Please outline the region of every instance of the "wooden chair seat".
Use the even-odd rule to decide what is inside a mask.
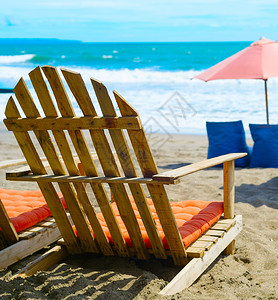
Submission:
[[[223,202],[212,202],[197,200],[186,200],[179,202],[170,202],[171,207],[176,222],[185,248],[186,248],[215,223],[219,220],[223,212]],[[148,249],[152,248],[151,242],[143,222],[139,211],[133,198],[130,196],[130,201],[138,223],[145,244]],[[164,248],[168,250],[169,246],[162,227],[155,209],[155,207],[151,199],[146,199],[149,206],[161,239],[163,244]],[[128,247],[132,247],[132,242],[128,232],[115,202],[111,206],[116,218],[124,238]],[[113,244],[113,239],[110,232],[102,212],[96,215],[110,243]]]

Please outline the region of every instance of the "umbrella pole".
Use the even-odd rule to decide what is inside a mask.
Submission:
[[[268,107],[268,101],[267,86],[267,79],[263,80],[265,81],[265,93],[266,107],[266,112],[267,124],[269,124],[269,120]]]

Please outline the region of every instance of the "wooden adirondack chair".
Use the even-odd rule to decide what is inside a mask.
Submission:
[[[5,268],[14,263],[53,243],[62,237],[53,217],[49,217],[38,223],[18,233],[9,217],[4,205],[0,198],[0,270]],[[0,162],[0,169],[4,169],[17,166],[18,170],[27,168],[23,166],[27,164],[26,160],[18,159],[14,160],[9,160]],[[45,161],[45,158],[41,159]]]
[[[190,285],[217,257],[225,248],[228,254],[234,251],[234,240],[241,229],[241,216],[234,216],[234,160],[246,154],[229,154],[159,174],[149,146],[138,114],[118,93],[113,92],[122,116],[117,115],[106,88],[101,82],[91,79],[103,116],[98,116],[80,74],[63,69],[61,70],[69,88],[77,102],[78,109],[83,113],[80,117],[76,115],[58,71],[55,67],[45,66],[41,70],[38,66],[29,75],[40,104],[35,103],[23,79],[20,79],[14,90],[19,106],[10,98],[6,107],[4,123],[14,134],[31,170],[27,172],[6,174],[9,180],[33,181],[37,182],[51,210],[63,237],[60,248],[56,247],[54,252],[47,254],[43,262],[36,262],[34,266],[24,270],[25,274],[30,274],[42,264],[50,265],[58,253],[66,248],[69,253],[94,252],[106,255],[135,256],[139,259],[147,259],[152,255],[160,260],[171,257],[176,265],[187,265],[161,293],[166,294],[174,293]],[[185,248],[166,193],[164,185],[179,183],[182,176],[220,164],[224,165],[224,217],[189,247]],[[146,185],[165,235],[169,249],[165,249],[143,189],[142,185]],[[110,189],[133,246],[128,246],[121,230],[110,201],[106,186]],[[127,185],[130,190],[150,240],[151,248],[147,248],[142,236],[132,205],[132,198],[127,195]],[[28,131],[33,132],[47,158],[52,170],[51,174],[46,172]],[[97,154],[102,170],[98,170],[89,149],[84,130],[88,132]],[[111,235],[109,240],[100,223],[96,207],[92,204],[93,200],[97,202]],[[71,148],[74,148],[81,162],[85,175],[81,175],[73,159]],[[70,214],[70,221],[57,196],[58,189],[62,192]],[[117,154],[124,176],[116,162],[112,148]],[[55,104],[47,87],[47,81],[56,100]],[[94,195],[93,199],[84,183],[88,183]],[[65,163],[64,169],[58,155],[58,149]],[[20,116],[19,107],[23,111],[26,117]],[[138,169],[142,171],[142,176],[138,175]],[[48,80],[43,79],[43,72]],[[128,136],[131,143],[126,142]],[[43,110],[45,116],[40,115]],[[134,150],[135,158],[131,154]]]

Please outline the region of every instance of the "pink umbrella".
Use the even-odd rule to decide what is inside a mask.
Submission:
[[[248,47],[233,55],[212,67],[193,78],[197,78],[206,81],[221,79],[261,79],[265,81],[266,116],[267,120],[267,124],[269,124],[268,108],[267,85],[267,79],[271,77],[278,77],[278,42],[273,41],[262,37],[261,39],[253,43]]]

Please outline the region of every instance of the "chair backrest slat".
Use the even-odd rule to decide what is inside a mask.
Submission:
[[[119,210],[128,232],[133,245],[136,250],[138,258],[144,259],[148,258],[148,253],[139,228],[134,212],[130,203],[128,195],[123,184],[118,184],[111,183],[109,185]],[[106,176],[114,177],[120,175],[120,171],[119,171],[111,149],[104,131],[102,130],[90,130],[91,137],[104,172]],[[84,91],[85,87],[78,74],[70,73],[64,70],[62,71],[82,111],[85,116],[95,116],[96,112],[92,105],[87,102],[91,102],[90,97],[83,97],[87,94]],[[83,91],[81,95],[79,91],[82,90],[75,87],[79,81],[79,87],[83,86]]]
[[[125,240],[124,239],[118,224],[115,217],[114,213],[110,205],[109,199],[104,188],[101,184],[91,184],[91,187],[95,195],[102,212],[105,219],[114,243],[117,253],[121,256],[127,256],[129,255]],[[75,136],[77,133],[76,129],[74,132],[69,131],[73,143],[76,150],[78,154],[84,170],[87,176],[98,176],[98,172],[94,164],[89,161],[88,158],[90,155],[89,150],[82,149],[80,141],[83,143],[86,142],[82,136],[77,142]],[[73,92],[76,99],[88,99],[87,102],[83,100],[85,106],[88,104],[88,109],[92,111],[94,115],[96,114],[89,95],[86,88],[84,83],[81,77],[77,76],[76,79],[75,85],[71,86],[70,81],[68,83]],[[112,153],[108,153],[109,157],[112,157],[112,166],[114,163],[114,158]],[[51,71],[56,72],[56,76],[58,76],[57,71],[54,69]],[[96,137],[99,137],[98,133],[95,133]],[[51,69],[47,71],[50,73]],[[86,161],[83,159],[87,157]],[[104,153],[107,154],[107,151]]]
[[[80,252],[79,242],[76,236],[69,220],[67,216],[64,208],[54,187],[52,183],[48,183],[38,182],[39,187],[41,190],[46,200],[54,218],[55,218],[56,222],[65,241],[65,243],[70,252],[76,253]],[[14,135],[31,169],[34,174],[47,174],[28,132],[15,132],[14,130]],[[5,114],[7,119],[14,118],[20,118],[21,116],[12,97],[10,97],[6,107]]]
[[[129,187],[136,204],[149,237],[152,247],[154,254],[157,258],[166,258],[167,256],[161,239],[156,226],[146,198],[141,185],[139,184],[130,184]],[[131,155],[126,139],[122,130],[108,129],[115,148],[124,173],[126,177],[138,177]],[[107,90],[105,86],[97,80],[91,79],[93,86],[101,108],[102,112],[105,117],[117,117],[116,112],[109,95]]]
[[[86,214],[90,223],[94,229],[94,233],[98,241],[98,244],[103,254],[108,255],[113,255],[113,251],[106,236],[103,231],[101,226],[97,218],[96,213],[93,207],[82,183],[74,183],[74,188]],[[41,72],[39,68],[36,68],[29,74],[33,85],[36,91],[45,115],[47,117],[58,117],[58,112],[57,112],[51,97],[48,91]],[[69,175],[76,176],[80,175],[78,169],[76,165],[68,142],[65,134],[63,130],[53,130],[52,132],[58,146]],[[85,249],[89,250],[88,245]],[[76,219],[77,223],[80,220]],[[88,227],[86,222],[85,226]],[[94,250],[96,252],[96,246]]]
[[[64,197],[66,203],[76,227],[78,233],[82,248],[89,252],[98,252],[97,246],[96,246],[93,235],[88,226],[87,222],[86,217],[83,212],[72,186],[72,184],[68,183],[59,183],[59,187]],[[48,160],[54,174],[57,175],[62,175],[66,174],[55,148],[51,138],[47,130],[35,130],[34,133],[38,140]],[[40,117],[39,110],[32,107],[36,107],[30,94],[22,78],[14,89],[15,94],[20,105],[26,116],[27,117]]]
[[[169,246],[175,264],[185,264],[187,261],[187,257],[175,219],[172,212],[167,194],[163,185],[159,185],[147,184],[147,186],[154,204]],[[143,129],[137,131],[131,130],[127,130],[141,169],[144,176],[149,177],[158,173],[152,154]],[[121,97],[118,93],[114,92],[115,97],[119,107],[122,116],[138,116],[137,112]]]
[[[105,219],[110,231],[111,235],[113,238],[114,244],[119,255],[124,256],[128,256],[128,252],[126,244],[119,227],[114,214],[111,208],[108,197],[102,185],[100,184],[92,184],[91,186],[96,196],[99,205],[103,212]],[[70,102],[67,96],[58,73],[57,69],[52,67],[43,67],[43,70],[51,86],[57,102],[60,112],[62,116],[70,116],[72,117],[76,115],[71,107],[70,103],[59,103],[63,98],[63,101]],[[83,166],[85,173],[89,176],[98,176],[98,173],[91,155],[87,144],[83,134],[80,130],[69,130],[68,132],[71,138],[73,144],[81,162]],[[59,97],[62,95],[61,99]]]

